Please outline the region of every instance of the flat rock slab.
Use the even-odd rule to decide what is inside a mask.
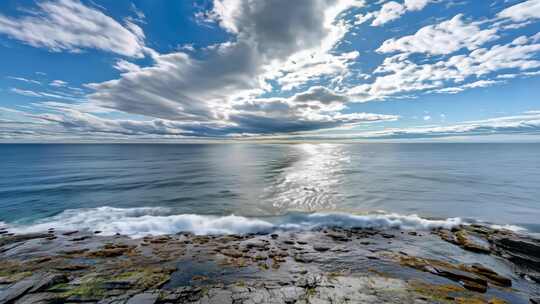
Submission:
[[[157,300],[159,298],[159,294],[155,293],[142,293],[134,296],[128,300],[127,304],[154,304]]]
[[[9,303],[21,297],[33,287],[36,282],[37,277],[31,277],[22,280],[12,285],[0,293],[0,304]]]
[[[59,295],[56,293],[47,292],[43,293],[39,293],[27,294],[23,296],[23,297],[16,301],[16,304],[42,304],[53,303],[59,301]]]
[[[36,280],[30,292],[36,292],[45,290],[57,284],[64,283],[68,282],[68,278],[64,274],[54,273],[46,273]]]

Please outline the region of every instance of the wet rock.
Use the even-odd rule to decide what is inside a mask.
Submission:
[[[90,250],[86,248],[81,248],[83,249],[75,249],[71,250],[61,251],[60,254],[67,255],[79,255],[83,254],[88,251]]]
[[[438,229],[432,232],[437,235],[443,240],[450,243],[454,244],[459,245],[459,244],[455,236],[451,231],[444,229]]]
[[[249,242],[245,244],[245,246],[247,249],[251,249],[266,250],[267,248],[267,244],[263,242]]]
[[[222,250],[220,253],[226,256],[235,258],[239,258],[243,257],[243,253],[237,250],[229,249],[224,249],[226,250]]]
[[[533,304],[540,304],[540,298],[530,298],[530,302]]]
[[[537,283],[540,283],[540,273],[528,273],[527,276],[533,281]]]
[[[515,235],[511,237],[503,236],[502,237],[498,236],[491,238],[491,239],[496,251],[501,255],[516,264],[539,271],[540,269],[540,241],[521,237]]]
[[[269,257],[267,256],[262,254],[258,254],[256,255],[252,258],[256,261],[260,261],[265,260]]]
[[[171,238],[167,236],[162,236],[160,237],[154,238],[149,240],[150,243],[155,244],[162,244],[167,243],[172,240],[171,239]]]
[[[33,276],[22,280],[12,285],[5,290],[0,293],[0,303],[4,304],[5,303],[9,303],[16,300],[21,297],[33,287],[36,282],[38,278],[35,276]]]
[[[123,294],[123,295],[107,297],[103,299],[102,299],[96,304],[125,304],[129,298],[129,296],[125,294]]]
[[[69,264],[65,265],[60,265],[53,268],[60,271],[76,271],[85,270],[91,267],[89,265],[81,264]]]
[[[191,280],[194,281],[207,281],[209,278],[205,276],[201,275],[196,275],[192,277]]]
[[[137,282],[137,280],[119,280],[115,281],[108,281],[104,282],[101,284],[101,288],[108,290],[127,290],[132,288]]]
[[[325,252],[331,249],[330,248],[330,247],[325,246],[321,245],[314,245],[313,248],[316,251],[321,252]]]
[[[479,264],[474,264],[471,266],[471,270],[476,273],[487,278],[488,280],[497,285],[504,287],[508,287],[512,286],[512,282],[509,278],[502,276],[498,274],[494,271]]]
[[[476,282],[470,281],[461,281],[463,287],[469,290],[477,292],[484,293],[487,291],[487,284],[480,284]]]
[[[503,287],[509,287],[512,283],[510,279],[502,276],[490,269],[478,264],[474,264],[471,266],[460,264],[455,265],[441,261],[424,259],[410,256],[401,256],[401,261],[402,265],[408,266],[422,271],[431,273],[460,283],[464,287],[470,290],[484,293],[488,286],[488,282]]]
[[[78,230],[73,230],[75,231],[70,231],[62,233],[62,235],[66,236],[70,236],[79,232]]]
[[[459,282],[461,282],[464,287],[470,290],[481,292],[485,292],[487,289],[487,281],[484,279],[478,277],[473,274],[463,271],[440,266],[435,268],[437,275]]]
[[[334,247],[329,251],[341,253],[345,253],[350,251],[351,250],[343,246],[338,246]]]
[[[90,303],[97,302],[102,299],[101,298],[101,297],[96,296],[94,297],[90,297],[79,295],[72,295],[68,297],[65,300],[66,303]]]
[[[44,293],[39,293],[27,294],[22,297],[18,300],[17,299],[16,304],[38,304],[57,303],[61,303],[63,299],[60,294],[51,292],[42,292]]]
[[[280,236],[277,234],[272,234],[269,236],[273,239],[276,239]]]
[[[350,238],[343,234],[335,233],[328,233],[327,236],[331,238],[335,241],[343,242],[347,242],[351,240]]]
[[[313,258],[311,258],[305,255],[299,254],[298,254],[294,256],[294,260],[297,262],[302,263],[311,263],[313,260]]]
[[[69,241],[77,242],[86,240],[91,238],[91,236],[82,236],[80,237],[74,238]]]
[[[46,273],[42,275],[34,282],[33,287],[30,291],[31,292],[37,292],[44,291],[57,284],[65,283],[68,282],[68,278],[64,274],[56,273]]]
[[[460,230],[455,233],[456,240],[457,242],[463,249],[474,252],[479,253],[489,254],[491,251],[489,247],[483,244],[476,238],[472,236],[464,230]]]
[[[116,257],[124,255],[129,249],[127,248],[112,248],[108,249],[104,249],[91,252],[88,253],[87,256],[92,257],[105,258],[112,257]]]
[[[31,233],[33,234],[12,235],[8,235],[4,237],[0,238],[0,247],[30,240],[35,239],[45,238],[49,237],[49,234],[45,233]]]
[[[21,272],[17,273],[11,274],[4,276],[0,277],[0,284],[12,284],[17,282],[31,275],[31,273],[27,272]]]

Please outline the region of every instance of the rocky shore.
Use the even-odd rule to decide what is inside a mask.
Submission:
[[[189,233],[133,239],[122,235],[104,236],[98,231],[48,231],[32,234],[14,234],[5,228],[0,228],[0,304],[9,303],[25,304],[42,303],[117,303],[140,304],[171,303],[493,303],[540,303],[540,242],[532,237],[479,225],[466,225],[447,230],[416,231],[330,228],[311,231],[283,231],[267,234],[197,236]]]

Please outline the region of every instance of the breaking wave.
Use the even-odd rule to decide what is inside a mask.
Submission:
[[[459,218],[452,218],[440,220],[422,218],[416,215],[382,214],[374,214],[358,215],[343,213],[295,213],[277,217],[251,218],[233,215],[219,216],[188,214],[172,214],[170,209],[155,207],[126,209],[109,207],[100,207],[89,209],[74,209],[66,210],[55,216],[39,220],[30,224],[13,223],[7,226],[10,231],[18,233],[40,232],[52,228],[59,230],[99,230],[104,235],[113,235],[117,233],[134,237],[141,237],[147,235],[156,235],[171,234],[188,231],[199,235],[212,234],[233,234],[264,233],[279,230],[306,230],[323,227],[394,229],[431,229],[440,227],[449,229],[465,222]]]

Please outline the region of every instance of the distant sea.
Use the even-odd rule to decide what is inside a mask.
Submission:
[[[134,235],[169,233],[187,230],[202,233],[250,232],[278,227],[287,228],[311,227],[322,224],[416,228],[479,221],[540,232],[540,144],[375,143],[371,144],[254,144],[0,144],[0,224],[23,231],[31,231],[53,227],[68,229],[98,229],[110,234],[118,232]]]

